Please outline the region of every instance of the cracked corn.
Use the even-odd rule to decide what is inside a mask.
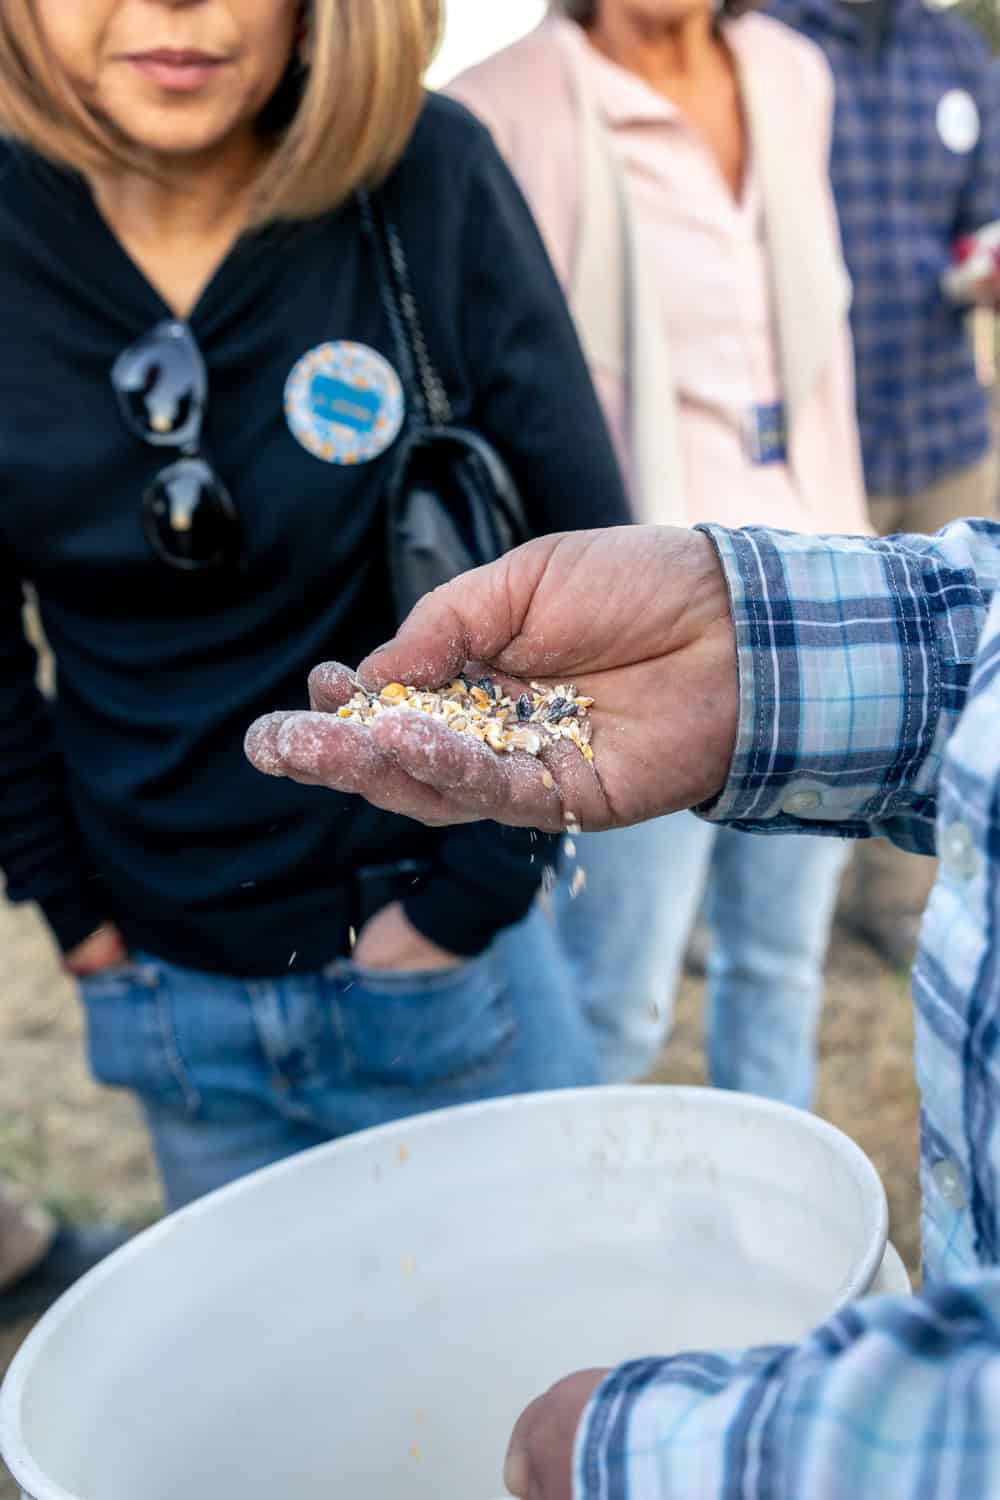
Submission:
[[[565,740],[576,746],[587,762],[593,762],[592,725],[589,714],[594,699],[577,694],[572,684],[547,688],[535,682],[515,700],[509,697],[488,677],[473,682],[463,677],[452,682],[447,689],[428,691],[393,682],[372,695],[360,688],[338,713],[339,718],[359,724],[370,724],[389,707],[406,706],[444,722],[450,729],[483,742],[499,755],[519,750],[537,758],[546,746]]]

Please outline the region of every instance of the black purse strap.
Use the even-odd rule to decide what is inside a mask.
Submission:
[[[390,323],[404,386],[412,409],[421,421],[432,428],[441,428],[452,423],[453,413],[448,396],[431,360],[410,278],[409,268],[401,237],[378,195],[374,196],[365,189],[358,189],[357,195],[363,226],[373,251],[384,306]]]

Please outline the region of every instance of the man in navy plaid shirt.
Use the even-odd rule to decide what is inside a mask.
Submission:
[[[909,536],[886,540],[803,537],[762,530],[684,532],[635,527],[541,539],[437,591],[420,605],[392,644],[358,669],[366,684],[447,682],[472,658],[516,677],[570,681],[595,698],[596,777],[579,754],[559,741],[543,766],[525,756],[497,756],[410,709],[387,711],[370,731],[341,721],[334,711],[355,689],[352,675],[332,665],[313,674],[314,713],[274,715],[251,730],[247,748],[261,769],[368,795],[383,807],[434,823],[484,818],[558,830],[568,808],[589,828],[610,827],[686,807],[747,831],[887,837],[911,851],[940,853],[940,875],[926,915],[914,982],[917,1069],[922,1090],[923,1294],[848,1306],[797,1347],[684,1354],[571,1377],[527,1411],[514,1437],[507,1473],[510,1490],[527,1500],[994,1500],[1000,1495],[1000,523],[954,523],[937,538]]]
[[[1000,218],[1000,77],[981,38],[962,18],[917,0],[770,0],[770,12],[813,40],[824,51],[836,81],[836,112],[830,169],[853,288],[852,328],[856,351],[858,408],[871,516],[878,533],[934,533],[957,517],[996,515],[997,469],[991,442],[989,395],[977,378],[965,304],[945,294],[941,283],[957,244]],[[841,916],[891,962],[910,960],[920,910],[929,892],[929,872],[878,844],[860,851],[846,882]],[[967,299],[995,302],[997,283],[989,276]]]

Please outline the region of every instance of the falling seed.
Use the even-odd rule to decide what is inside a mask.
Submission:
[[[546,897],[551,897],[555,890],[558,880],[557,872],[554,867],[550,865],[546,865],[543,871],[542,882],[542,888],[543,892]]]
[[[288,962],[288,967],[291,968],[294,964],[296,960],[297,956],[297,949],[292,954]]]
[[[579,835],[582,831],[581,825],[573,812],[567,811],[564,816],[564,822],[568,834],[572,836]]]
[[[243,882],[241,886],[242,889],[252,889],[256,887],[257,882],[253,881],[249,881],[247,882]]]
[[[586,888],[587,880],[586,873],[582,866],[578,866],[574,873],[570,887],[570,895],[572,899],[576,899]]]
[[[567,838],[564,845],[566,857],[571,860],[576,858],[577,852],[577,848],[576,844],[572,838]]]
[[[350,925],[348,933],[350,951],[353,951],[356,945],[357,939],[356,929]]]

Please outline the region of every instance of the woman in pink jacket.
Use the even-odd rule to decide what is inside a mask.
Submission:
[[[817,49],[775,21],[706,0],[553,0],[552,13],[533,34],[458,78],[450,90],[489,124],[532,206],[567,294],[630,486],[637,519],[688,524],[705,521],[821,532],[867,531],[847,320],[849,292],[827,172],[833,105],[831,77]],[[712,1082],[806,1105],[812,1100],[823,965],[844,853],[836,842],[813,838],[781,842],[711,827],[687,812],[633,829],[576,841],[588,884],[574,901],[562,890],[558,916],[579,967],[582,996],[602,1046],[607,1080],[641,1075],[663,1042],[683,951],[704,893],[713,942],[709,968],[709,1065]]]

